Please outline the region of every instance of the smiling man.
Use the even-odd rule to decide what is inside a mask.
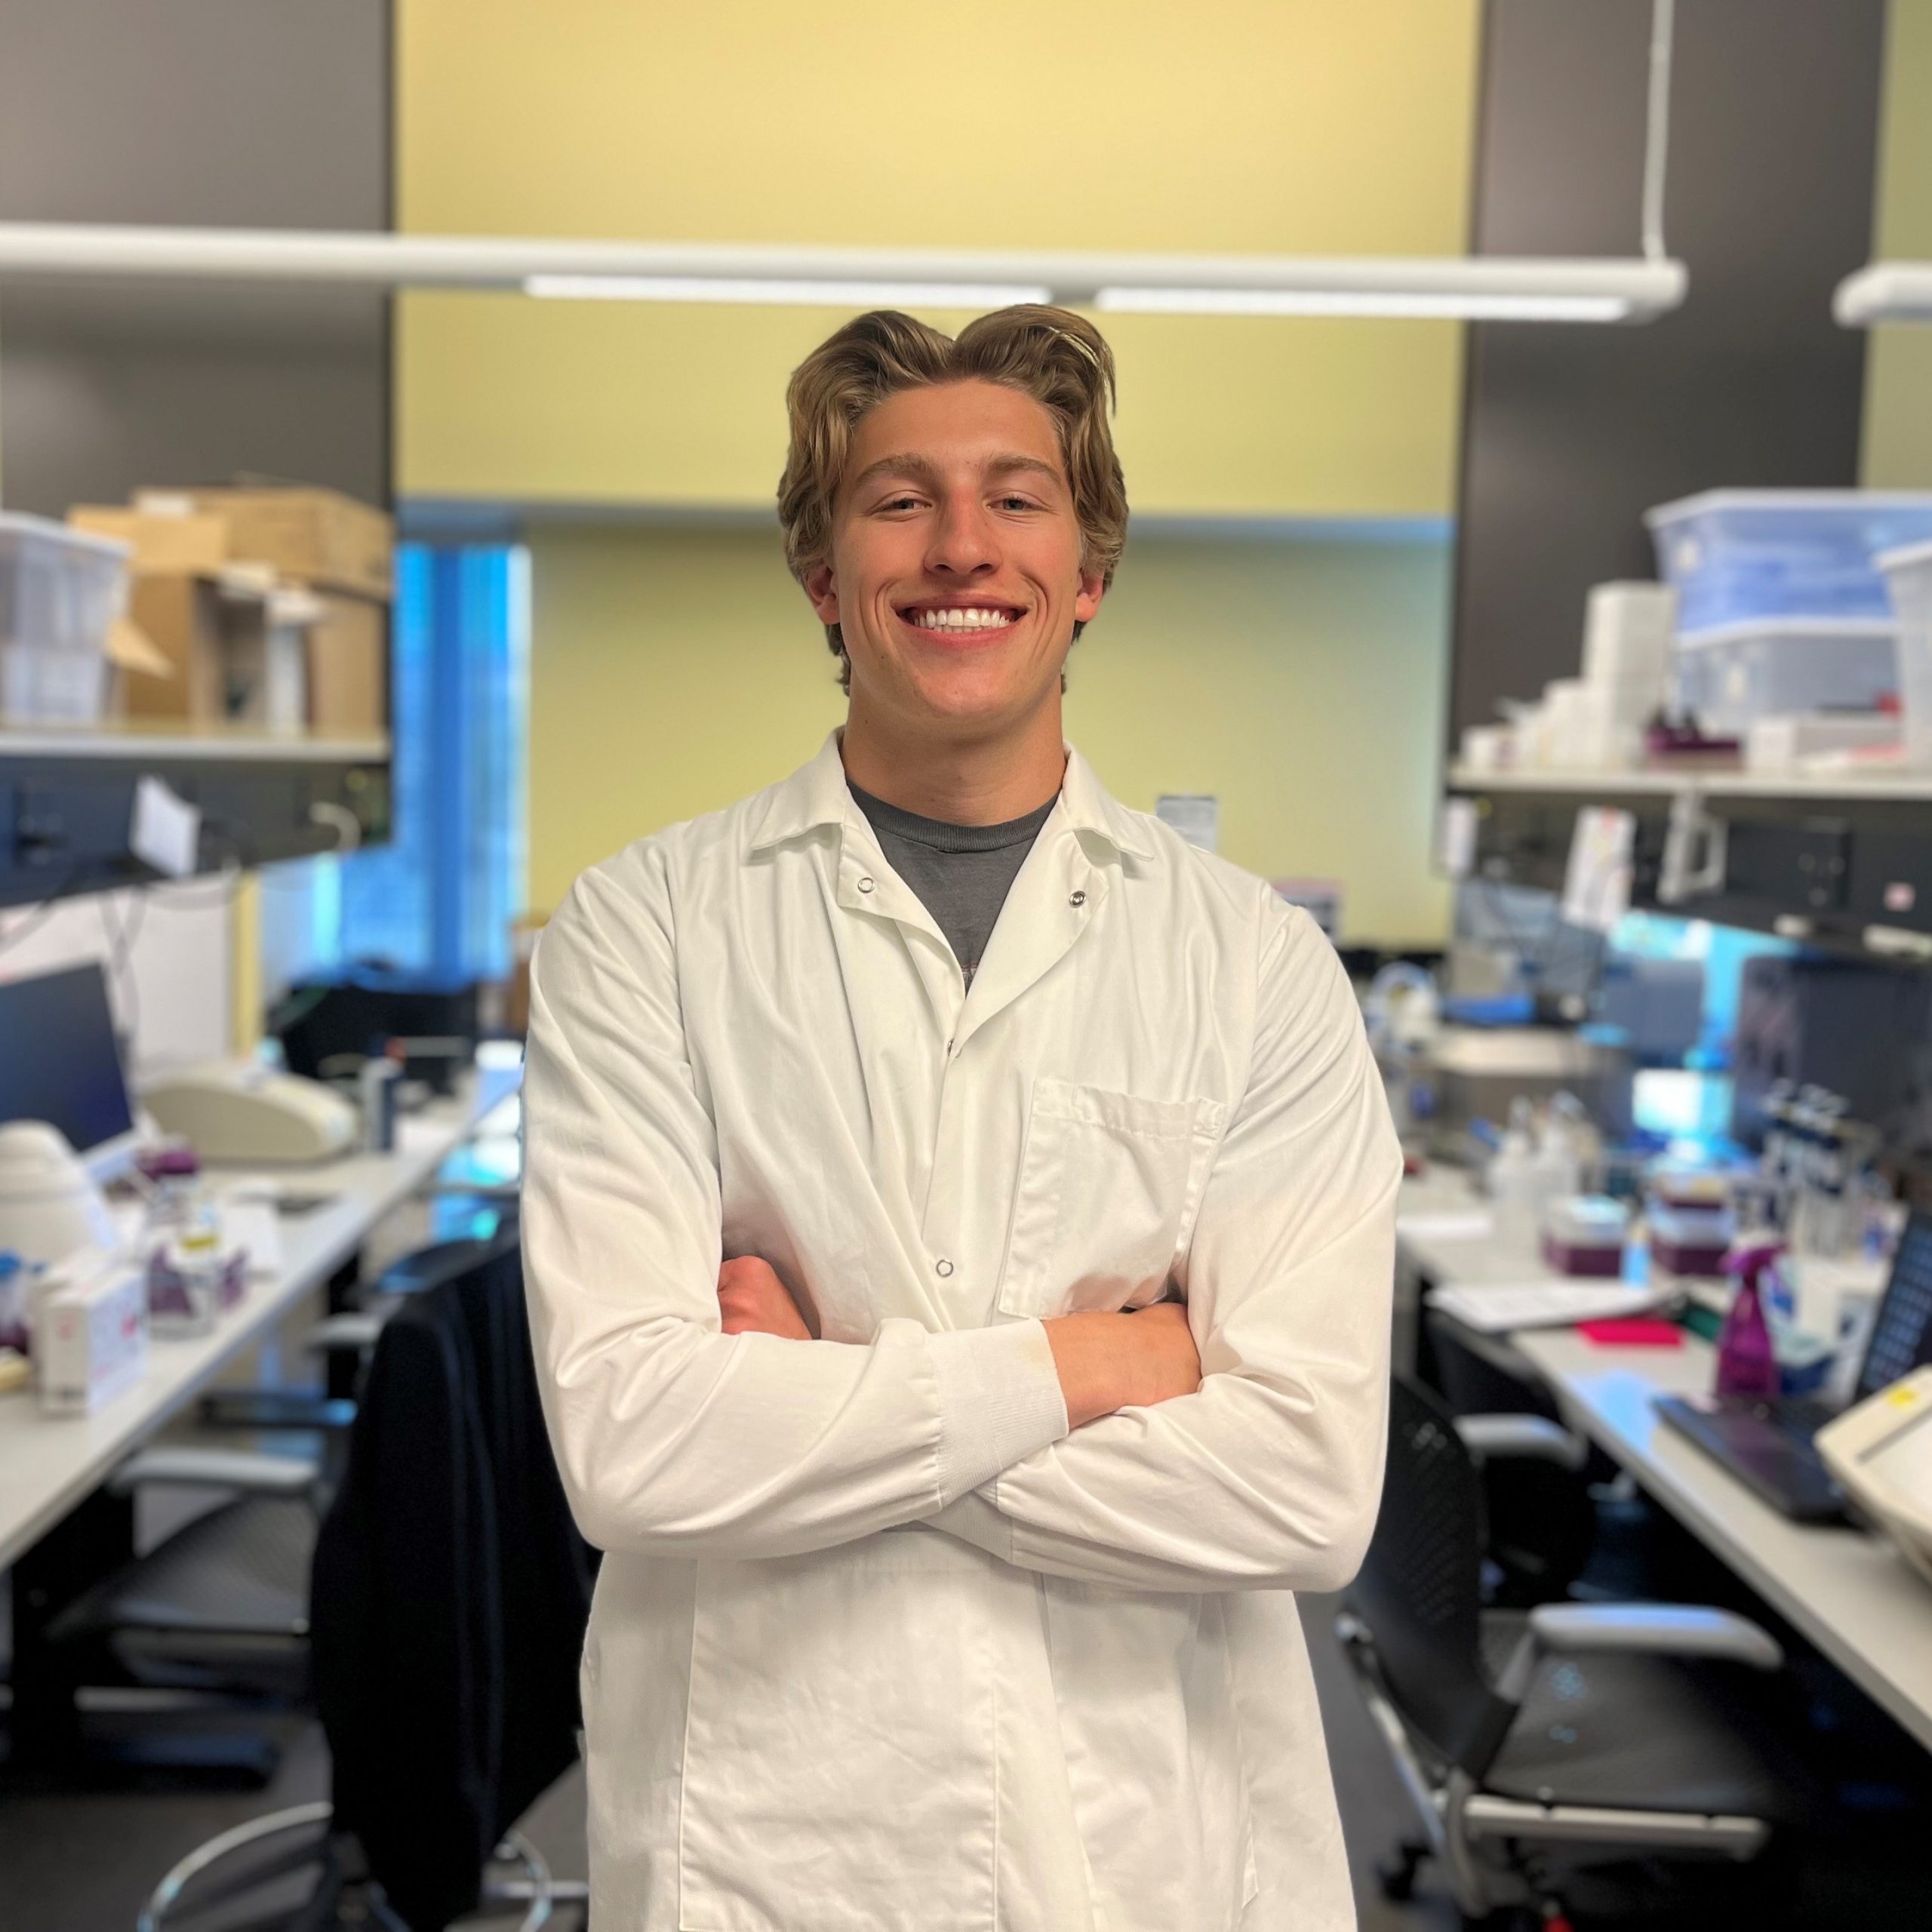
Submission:
[[[1349,1888],[1294,1590],[1334,1590],[1353,1573],[1372,1527],[1382,1465],[1397,1149],[1345,977],[1321,934],[1263,884],[1113,801],[1061,734],[1064,661],[1104,595],[1125,537],[1126,498],[1109,429],[1112,358],[1092,325],[1066,311],[1026,306],[985,316],[953,340],[900,314],[859,317],[795,373],[780,509],[788,557],[842,664],[848,721],[801,771],[737,806],[647,838],[582,876],[544,938],[536,966],[527,1084],[526,1263],[546,1407],[564,1478],[585,1534],[606,1550],[583,1663],[594,1917],[636,1932],[1204,1932],[1352,1925]]]

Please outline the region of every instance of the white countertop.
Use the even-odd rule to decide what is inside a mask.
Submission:
[[[1690,1334],[1675,1349],[1595,1345],[1572,1328],[1517,1331],[1509,1345],[1549,1386],[1571,1427],[1592,1439],[1926,1747],[1932,1750],[1932,1592],[1887,1540],[1859,1530],[1800,1525],[1781,1515],[1655,1414],[1656,1395],[1706,1392],[1714,1382],[1715,1349]],[[1495,1282],[1546,1272],[1534,1257],[1480,1236],[1445,1235],[1442,1218],[1481,1207],[1463,1175],[1439,1169],[1426,1179],[1404,1183],[1398,1236],[1404,1266],[1439,1284]]]
[[[469,1075],[456,1094],[400,1121],[394,1152],[351,1155],[325,1164],[260,1170],[213,1169],[211,1177],[220,1189],[268,1179],[291,1191],[330,1195],[325,1204],[280,1220],[283,1265],[276,1275],[251,1279],[241,1301],[224,1312],[209,1333],[191,1338],[153,1338],[142,1376],[102,1407],[83,1417],[46,1416],[30,1391],[0,1397],[0,1571],[95,1487],[140,1441],[183,1408],[234,1355],[262,1337],[297,1300],[327,1281],[386,1216],[419,1189],[518,1082],[514,1068]]]

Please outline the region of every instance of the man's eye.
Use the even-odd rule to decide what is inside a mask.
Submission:
[[[907,495],[887,500],[878,506],[882,510],[893,510],[918,508],[920,500],[915,497]]]
[[[997,500],[999,506],[1004,509],[1026,510],[1037,507],[1031,500],[1016,495],[1005,497]]]

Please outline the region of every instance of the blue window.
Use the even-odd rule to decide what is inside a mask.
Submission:
[[[528,555],[516,546],[411,544],[398,548],[392,640],[393,841],[344,857],[272,869],[263,905],[265,964],[270,983],[374,964],[444,981],[503,979],[509,970],[510,921],[525,909],[529,624]]]

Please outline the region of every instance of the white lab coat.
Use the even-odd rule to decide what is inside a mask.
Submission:
[[[970,992],[937,925],[888,865],[845,786],[835,739],[794,777],[734,807],[648,838],[582,876],[543,937],[536,964],[527,1078],[526,1262],[540,1376],[562,1477],[584,1534],[606,1552],[583,1663],[594,1916],[607,1932],[1223,1932],[1352,1926],[1353,1908],[1294,1590],[1338,1588],[1359,1563],[1380,1494],[1398,1150],[1345,975],[1321,933],[1263,884],[1110,799],[1075,752],[1058,801],[1014,884]],[[1069,1430],[1040,1317],[1157,1300],[1171,1281],[1186,1297],[1204,1374],[1198,1393]],[[772,1263],[825,1340],[721,1335],[715,1287],[721,1256],[750,1254]]]

